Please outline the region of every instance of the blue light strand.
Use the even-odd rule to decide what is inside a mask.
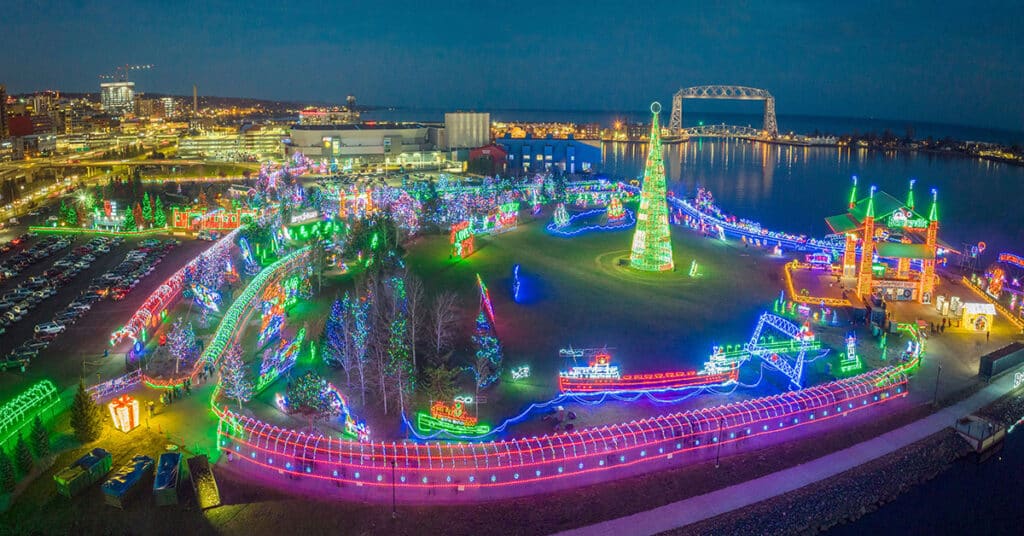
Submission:
[[[551,406],[570,402],[574,402],[583,406],[598,406],[610,400],[632,403],[644,398],[658,405],[673,405],[707,392],[718,394],[731,394],[736,388],[736,382],[727,382],[722,384],[707,386],[635,391],[609,391],[589,393],[567,393],[561,394],[545,402],[531,404],[519,414],[506,420],[486,434],[467,436],[452,433],[442,430],[427,434],[419,433],[403,413],[402,418],[403,424],[411,433],[415,440],[424,440],[448,439],[455,440],[480,440],[506,431],[509,426],[521,423],[535,411],[545,409]],[[682,396],[668,399],[658,398],[657,393],[676,393],[685,392]],[[721,387],[731,384],[732,388],[728,393],[716,391],[715,387]]]
[[[546,228],[547,232],[563,237],[574,237],[587,232],[596,231],[615,231],[632,227],[635,223],[635,217],[632,211],[628,209],[624,209],[623,221],[619,223],[606,225],[593,225],[576,228],[566,231],[560,229],[553,223],[549,223]],[[572,227],[574,220],[593,216],[607,211],[603,208],[599,208],[580,213],[572,216],[565,227]]]

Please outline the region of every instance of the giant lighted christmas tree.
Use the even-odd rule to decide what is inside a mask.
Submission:
[[[673,264],[666,197],[666,181],[658,117],[662,106],[655,101],[651,106],[653,117],[650,135],[649,152],[646,163],[635,232],[633,238],[630,262],[631,267],[645,271],[668,271],[673,269]]]

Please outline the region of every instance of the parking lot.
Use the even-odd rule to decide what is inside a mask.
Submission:
[[[4,303],[3,296],[9,296],[7,309],[0,314],[8,322],[0,339],[0,359],[10,360],[12,350],[19,349],[30,359],[23,373],[18,365],[0,372],[0,396],[9,396],[40,379],[56,380],[61,385],[71,385],[75,378],[94,375],[102,368],[115,373],[124,365],[124,354],[114,352],[107,343],[111,332],[123,324],[151,293],[172,274],[212,243],[187,239],[174,246],[167,245],[173,238],[168,236],[115,240],[86,236],[31,236],[8,252],[0,252],[0,266],[30,250],[47,253],[0,282],[0,304]],[[0,244],[21,235],[9,230],[0,239]],[[16,308],[17,322],[5,314]],[[88,384],[96,381],[93,377],[85,379]],[[106,349],[111,349],[108,358],[103,356]]]

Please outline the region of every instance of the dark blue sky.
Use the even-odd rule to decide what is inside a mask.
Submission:
[[[536,1],[409,1],[339,2],[250,0],[246,2],[202,1],[55,2],[15,0],[4,7],[0,79],[13,93],[55,88],[73,91],[97,91],[99,75],[125,63],[153,63],[156,70],[133,77],[141,91],[187,94],[196,82],[202,94],[340,102],[351,92],[363,103],[430,108],[515,108],[591,110],[641,110],[654,98],[667,102],[678,87],[719,83],[759,86],[776,95],[778,113],[912,119],[1024,130],[1024,2],[971,2],[938,0],[900,7],[877,1],[845,2],[750,2],[722,8],[712,3],[560,0]]]

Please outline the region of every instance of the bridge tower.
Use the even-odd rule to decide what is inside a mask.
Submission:
[[[932,202],[929,214],[929,222],[925,239],[929,250],[933,256],[922,260],[922,270],[918,298],[921,303],[930,303],[935,287],[935,265],[936,261],[934,255],[937,251],[937,234],[938,228],[937,205],[937,190],[933,188],[931,191],[932,195]]]
[[[857,294],[859,298],[866,302],[871,293],[874,244],[874,194],[876,189],[873,185],[870,190],[870,195],[866,212],[863,224],[863,236],[860,267],[858,275],[857,288]]]
[[[661,139],[660,127],[658,119],[661,111],[661,103],[655,102],[650,106],[653,117],[650,134],[649,151],[646,163],[639,207],[637,211],[635,232],[633,237],[630,260],[630,266],[635,269],[645,271],[670,271],[674,269],[666,197],[666,181]]]

